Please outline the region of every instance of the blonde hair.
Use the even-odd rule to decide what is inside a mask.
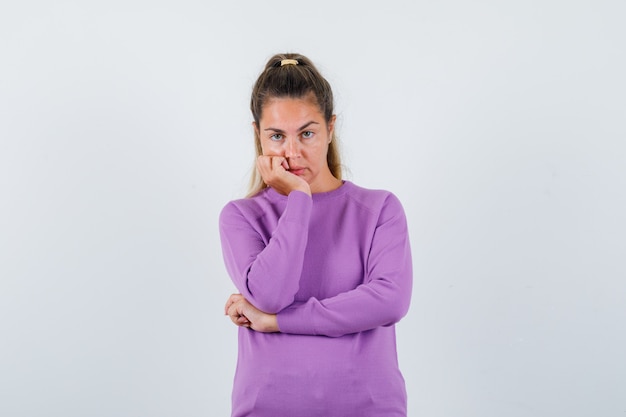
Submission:
[[[328,126],[333,118],[334,107],[332,90],[329,83],[319,72],[312,62],[305,56],[293,53],[286,53],[273,55],[266,64],[264,70],[259,76],[253,88],[251,98],[250,107],[256,126],[259,126],[264,105],[271,99],[280,97],[301,98],[313,96]],[[332,175],[338,179],[342,179],[342,168],[338,142],[334,130],[333,131],[327,154],[327,163]],[[254,164],[249,187],[248,197],[253,196],[267,187],[258,172]],[[255,159],[262,154],[260,139],[255,128],[254,138],[255,144]]]

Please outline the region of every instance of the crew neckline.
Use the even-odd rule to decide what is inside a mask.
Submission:
[[[319,201],[337,197],[345,194],[353,184],[347,180],[342,180],[342,184],[336,189],[325,192],[313,193],[311,196],[314,201]],[[272,199],[287,199],[288,196],[279,193],[269,186],[266,190],[267,195]]]

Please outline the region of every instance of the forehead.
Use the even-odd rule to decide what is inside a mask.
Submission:
[[[304,121],[310,121],[323,122],[323,115],[316,101],[308,97],[301,98],[281,97],[275,97],[268,100],[263,107],[260,123],[263,125],[279,123],[288,125],[300,123]]]

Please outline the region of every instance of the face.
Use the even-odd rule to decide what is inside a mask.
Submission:
[[[261,118],[258,126],[254,126],[259,137],[263,155],[282,156],[286,158],[291,173],[299,176],[306,180],[311,187],[312,192],[323,192],[336,188],[338,180],[331,173],[327,163],[327,154],[334,127],[335,115],[327,124],[317,104],[309,98],[296,99],[292,98],[273,98],[264,105]]]

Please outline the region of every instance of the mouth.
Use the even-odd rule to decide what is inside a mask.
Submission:
[[[295,175],[300,176],[304,173],[305,169],[305,168],[296,167],[292,167],[287,171]]]

